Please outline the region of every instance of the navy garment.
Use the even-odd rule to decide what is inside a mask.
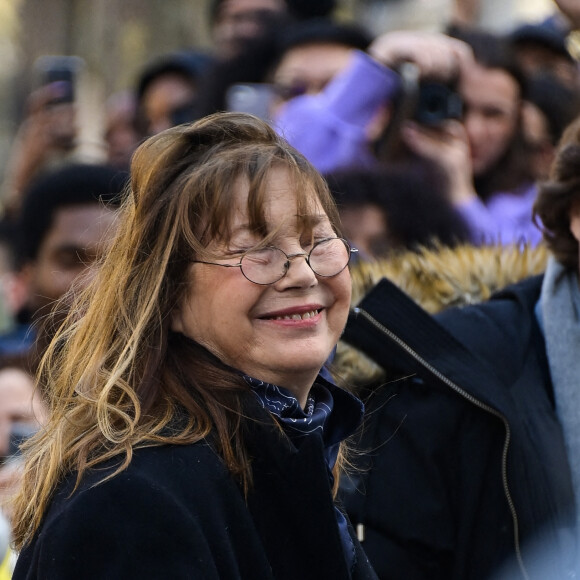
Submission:
[[[374,580],[376,576],[358,542],[353,536],[356,557],[352,572],[346,563],[329,484],[324,441],[318,433],[292,441],[282,432],[271,415],[248,389],[244,402],[243,438],[252,462],[253,482],[247,497],[207,440],[184,446],[168,445],[136,449],[128,468],[105,482],[104,478],[115,470],[112,461],[90,470],[75,490],[76,477],[73,472],[59,484],[40,528],[19,556],[13,578],[17,580],[118,580],[146,579],[199,580],[319,580],[325,578],[340,580]],[[341,397],[343,392],[337,389],[334,398]]]
[[[327,463],[330,488],[335,483],[332,471],[338,455],[340,442],[352,435],[361,423],[364,412],[364,406],[360,400],[343,391],[339,391],[337,387],[320,376],[311,389],[307,401],[306,408],[302,409],[297,399],[287,389],[244,375],[245,379],[250,385],[265,409],[271,412],[277,419],[288,436],[293,440],[319,433],[324,441],[325,458]],[[353,568],[355,561],[355,550],[348,529],[348,523],[343,513],[335,506],[335,513],[345,555],[349,568]],[[343,394],[336,397],[336,404],[332,392]],[[339,420],[330,421],[332,415]]]
[[[556,414],[544,342],[534,312],[543,280],[536,276],[497,294],[485,303],[445,311],[433,318],[390,282],[383,279],[360,303],[361,310],[350,317],[343,339],[365,352],[380,365],[392,371],[392,380],[372,388],[366,401],[365,431],[357,445],[366,453],[353,456],[361,470],[343,486],[342,495],[351,521],[366,528],[363,546],[380,578],[391,580],[486,580],[496,573],[511,580],[565,578],[574,564],[575,501],[562,431]],[[537,565],[539,553],[550,554],[552,561]],[[553,566],[550,576],[545,573],[547,564]]]
[[[36,336],[36,329],[30,324],[18,324],[13,328],[4,334],[0,335],[0,355],[17,355],[25,353],[33,346]]]

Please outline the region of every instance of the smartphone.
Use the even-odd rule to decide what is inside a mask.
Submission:
[[[264,83],[231,84],[226,93],[226,108],[228,111],[249,113],[267,121],[271,120],[270,110],[274,94],[274,90],[271,85]]]
[[[77,77],[84,63],[83,59],[77,56],[56,56],[46,55],[38,58],[35,62],[34,67],[37,79],[36,86],[41,86],[58,83],[59,87],[58,95],[51,102],[52,104],[65,103],[72,103],[75,99],[75,87]]]

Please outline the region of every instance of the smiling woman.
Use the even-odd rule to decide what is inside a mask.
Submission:
[[[345,327],[350,302],[349,245],[339,237],[336,209],[323,179],[306,160],[261,121],[249,115],[230,113],[208,117],[194,124],[170,129],[146,141],[134,155],[130,197],[124,208],[119,233],[97,277],[79,300],[42,362],[41,378],[51,399],[49,425],[32,440],[26,453],[25,483],[17,501],[15,538],[20,554],[14,578],[253,578],[375,578],[346,518],[333,502],[342,458],[341,441],[357,428],[363,411],[360,401],[318,375]]]

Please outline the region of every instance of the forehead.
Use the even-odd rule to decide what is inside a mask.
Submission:
[[[300,228],[310,227],[322,221],[328,222],[328,218],[319,199],[315,186],[309,179],[294,173],[284,166],[274,166],[265,175],[261,183],[251,185],[249,178],[242,176],[237,179],[234,186],[232,204],[230,215],[230,224],[233,231],[240,229],[252,229],[252,214],[261,214],[265,221],[265,231],[271,232],[281,227]],[[259,195],[251,191],[252,187],[262,190]],[[251,207],[258,198],[257,207]]]
[[[35,386],[34,381],[30,375],[24,371],[17,368],[8,368],[0,370],[0,401],[3,407],[7,406],[11,404],[30,403],[34,392]]]
[[[287,50],[276,70],[276,75],[288,71],[298,70],[307,72],[312,68],[316,70],[339,70],[344,67],[347,62],[352,51],[350,47],[338,43],[330,42],[313,42],[307,44],[295,46]]]
[[[511,103],[516,102],[519,98],[519,87],[517,82],[507,71],[497,68],[489,69],[479,65],[475,65],[461,73],[460,82],[460,91],[464,100],[471,102],[478,102],[482,101],[489,102],[507,102]]]
[[[41,245],[41,249],[64,244],[81,248],[89,248],[97,245],[105,239],[106,234],[115,223],[117,216],[117,210],[95,203],[59,208],[54,214],[51,225]]]

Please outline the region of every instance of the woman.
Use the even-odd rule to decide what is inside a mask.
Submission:
[[[338,237],[336,210],[323,180],[303,158],[256,117],[233,113],[210,116],[192,125],[174,127],[146,141],[134,154],[130,197],[124,209],[120,231],[100,272],[50,346],[39,374],[50,399],[51,415],[46,428],[28,449],[23,488],[16,505],[15,544],[21,551],[14,578],[375,578],[373,571],[332,499],[341,462],[340,441],[360,423],[361,402],[317,376],[346,324],[350,297],[349,246]]]

